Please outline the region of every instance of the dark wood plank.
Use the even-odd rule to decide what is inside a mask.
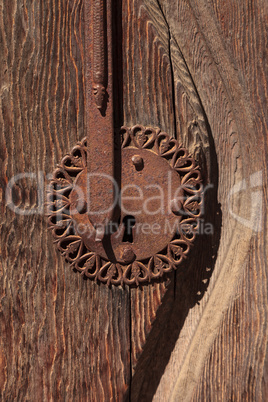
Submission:
[[[47,178],[61,158],[85,135],[84,125],[83,20],[83,4],[82,0],[54,1],[11,0],[1,2],[1,67],[1,112],[0,116],[1,128],[1,263],[0,286],[0,378],[1,400],[122,400],[130,378],[130,337],[129,316],[130,306],[128,289],[108,288],[84,279],[71,271],[70,267],[56,251],[43,213],[26,216],[15,214],[5,203],[6,184],[14,175],[32,172],[45,176],[43,187],[47,185]],[[37,207],[37,186],[34,179],[21,179],[12,191],[18,207],[32,210]]]
[[[167,27],[163,18],[159,19],[159,8],[156,2],[127,0],[122,2],[122,17],[121,21],[122,29],[122,58],[123,62],[122,78],[123,86],[122,90],[123,108],[123,120],[124,124],[131,126],[139,124],[146,126],[158,127],[162,130],[167,132],[172,138],[176,136],[175,127],[173,98],[172,87],[172,67],[170,63],[169,52],[169,44]]]
[[[120,57],[118,48],[116,60],[122,60],[122,68],[117,64],[115,79],[120,79],[120,71],[122,75],[122,88],[118,88],[119,94],[115,99],[122,99],[122,114],[118,116],[118,121],[122,125],[132,126],[136,124],[153,127],[158,127],[165,131],[172,137],[176,137],[176,131],[172,82],[172,69],[169,52],[169,36],[167,27],[163,17],[159,19],[160,11],[157,3],[132,0],[128,0],[121,3],[122,15],[118,13],[117,31],[122,24],[122,53]],[[132,388],[137,394],[137,377],[142,384],[146,371],[147,353],[144,348],[153,325],[159,314],[158,310],[170,285],[170,293],[173,298],[174,274],[171,274],[169,278],[165,278],[163,282],[150,285],[131,290],[131,365],[132,373],[134,375],[138,361],[142,357]],[[132,394],[130,400],[134,400]],[[121,110],[117,108],[117,113]]]

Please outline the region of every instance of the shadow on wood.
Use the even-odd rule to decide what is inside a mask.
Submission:
[[[145,346],[137,364],[131,383],[128,395],[126,395],[125,400],[138,401],[148,401],[152,400],[162,376],[169,361],[171,355],[190,310],[202,299],[207,289],[214,267],[220,240],[222,216],[221,215],[221,207],[217,200],[218,176],[218,170],[216,154],[213,139],[210,132],[210,159],[211,183],[210,190],[205,193],[205,198],[204,203],[205,207],[203,219],[205,223],[210,223],[213,228],[213,233],[201,233],[197,238],[188,260],[178,269],[175,276],[175,280],[171,280],[168,290],[163,299],[151,331],[147,338]]]

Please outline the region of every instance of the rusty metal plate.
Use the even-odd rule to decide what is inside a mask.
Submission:
[[[120,205],[113,221],[109,221],[103,229],[104,233],[103,242],[96,239],[98,211],[90,211],[90,188],[91,178],[87,168],[88,154],[89,150],[85,139],[72,150],[71,154],[66,156],[54,173],[49,194],[49,221],[58,249],[77,271],[90,278],[109,284],[120,285],[124,284],[135,285],[152,281],[175,269],[187,256],[197,234],[203,199],[200,171],[186,149],[179,145],[177,141],[158,129],[136,126],[132,128],[122,127],[120,134],[122,140],[120,185],[115,192]],[[107,189],[111,187],[107,184]]]

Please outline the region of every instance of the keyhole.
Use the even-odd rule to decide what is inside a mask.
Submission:
[[[136,221],[134,216],[128,215],[123,218],[123,223],[125,228],[124,231],[123,240],[121,241],[126,242],[133,243],[133,232],[132,230],[135,225]]]

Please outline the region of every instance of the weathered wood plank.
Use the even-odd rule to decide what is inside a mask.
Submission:
[[[197,300],[201,299],[207,286],[213,266],[211,259],[216,252],[219,233],[215,233],[215,236],[203,236],[195,245],[194,249],[186,263],[181,266],[176,274],[176,288],[173,281],[170,288],[162,300],[162,304],[157,314],[143,352],[140,356],[131,385],[131,400],[151,400],[156,390],[188,313]],[[164,14],[158,2],[150,1],[145,2],[148,16],[154,27],[154,34],[155,40],[160,40],[164,43],[170,67],[170,72],[173,85],[170,94],[173,104],[173,115],[177,139],[189,148],[199,162],[202,169],[204,184],[215,184],[214,193],[208,198],[211,223],[220,225],[220,215],[217,221],[215,216],[218,211],[217,201],[215,196],[217,185],[217,171],[215,153],[204,110],[192,78],[182,53],[172,35]],[[138,315],[133,331],[139,329],[141,320]],[[142,306],[144,303],[143,294],[138,292]],[[167,91],[169,87],[165,86],[162,91]],[[132,308],[132,316],[135,317],[135,312]],[[202,253],[205,246],[206,254]],[[145,332],[141,331],[141,338]],[[145,311],[141,307],[141,312]]]
[[[267,325],[267,265],[264,249],[266,240],[267,216],[260,214],[258,199],[263,201],[263,211],[267,209],[266,158],[267,119],[263,108],[266,94],[266,84],[263,80],[264,62],[254,54],[264,54],[266,46],[261,23],[263,9],[260,2],[253,13],[257,19],[251,18],[251,6],[243,2],[228,5],[215,2],[223,10],[216,20],[210,2],[177,1],[173,3],[161,2],[172,35],[181,50],[195,84],[210,125],[219,169],[218,199],[221,205],[222,223],[220,246],[215,259],[215,267],[206,293],[199,305],[195,305],[188,314],[155,395],[154,400],[232,400],[262,400],[265,394],[267,366]],[[250,27],[235,18],[239,16],[251,21]],[[256,205],[249,202],[255,191]],[[244,71],[238,67],[240,57],[244,65]],[[255,320],[258,316],[256,332],[252,333]],[[258,223],[262,225],[261,233],[256,233]],[[204,254],[200,248],[199,256],[203,260]],[[245,183],[245,191],[241,191],[241,183]],[[224,26],[225,38],[219,26]],[[249,341],[254,349],[249,353]],[[175,303],[181,300],[178,292]],[[248,91],[252,94],[249,100]],[[250,254],[252,262],[248,262]],[[236,317],[235,323],[231,317]]]
[[[123,81],[122,95],[123,103],[123,123],[129,125],[141,124],[160,128],[171,136],[175,137],[174,111],[172,87],[172,74],[169,56],[169,51],[168,32],[164,19],[152,18],[152,10],[159,14],[159,8],[156,1],[140,1],[128,0],[122,2],[122,51],[123,69],[122,73]]]
[[[204,236],[198,240],[193,256],[169,282],[151,285],[142,289],[110,288],[80,279],[55,251],[42,213],[25,216],[13,213],[5,204],[6,183],[16,174],[41,171],[46,175],[84,134],[84,87],[83,0],[20,1],[10,0],[0,3],[0,59],[0,169],[1,197],[0,344],[0,387],[2,400],[45,400],[49,399],[108,400],[122,400],[131,382],[131,400],[169,400],[232,399],[267,400],[267,262],[265,247],[267,240],[267,112],[264,106],[267,95],[264,56],[267,47],[264,22],[267,11],[265,0],[251,2],[190,1],[117,1],[114,13],[114,28],[117,36],[115,52],[115,87],[116,99],[115,121],[117,126],[140,124],[157,126],[179,139],[194,153],[202,168],[205,182],[213,185],[207,196],[206,219],[214,225],[214,236]],[[260,171],[263,185],[252,190],[263,190],[263,229],[257,234],[243,225],[239,226],[229,211],[249,220],[251,211],[251,192],[239,193],[228,202],[230,191],[244,179],[249,187],[252,175]],[[19,207],[36,208],[38,201],[35,181],[28,177],[14,186],[13,196]]]
[[[129,0],[122,2],[122,15],[118,15],[118,26],[122,25],[122,53],[121,58],[123,67],[121,71],[122,77],[121,99],[123,100],[121,121],[119,116],[117,121],[128,126],[139,124],[160,128],[171,136],[176,137],[173,93],[172,82],[172,68],[169,55],[169,38],[166,24],[160,12],[157,2]],[[170,274],[170,278],[166,278],[162,283],[157,283],[139,288],[130,290],[131,296],[131,364],[132,373],[134,375],[138,361],[142,357],[133,383],[131,379],[131,401],[144,380],[148,355],[150,355],[150,342],[147,351],[143,350],[158,314],[158,309],[161,304],[170,283],[172,296],[173,298],[174,274]],[[118,66],[119,76],[115,73],[115,78],[120,79],[120,66]],[[115,98],[120,99],[120,95]]]
[[[45,183],[39,182],[44,188],[47,176],[64,155],[84,136],[84,85],[83,4],[82,0],[62,1],[1,1],[1,44],[0,48],[1,56],[1,115],[1,255],[0,296],[0,378],[1,400],[122,400],[130,378],[129,289],[109,288],[87,281],[71,271],[70,267],[55,250],[43,213],[26,216],[15,214],[5,203],[5,192],[7,183],[15,174],[40,172],[40,178],[45,177]],[[37,205],[37,186],[34,178],[19,181],[13,192],[17,205],[22,209],[26,207],[33,212]]]
[[[267,241],[267,135],[268,122],[267,109],[267,77],[265,60],[267,56],[267,26],[266,21],[268,10],[266,1],[244,2],[235,3],[228,1],[223,4],[219,1],[213,0],[209,4],[217,22],[218,29],[224,39],[227,50],[239,74],[240,81],[247,94],[244,99],[248,106],[248,111],[252,116],[257,137],[250,150],[250,155],[254,151],[253,146],[257,148],[261,163],[260,172],[262,176],[261,183],[251,190],[262,200],[262,209],[263,217],[261,230],[253,238],[248,252],[248,256],[235,299],[226,312],[223,321],[204,367],[204,371],[193,395],[193,400],[207,399],[218,400],[223,398],[228,400],[268,400],[268,352],[267,343],[268,339],[267,318],[268,293],[267,274],[267,259],[265,248]],[[203,4],[199,14],[204,13],[205,8]],[[257,170],[257,165],[252,173]]]
[[[267,324],[267,281],[263,248],[259,240],[253,239],[250,250],[251,254],[245,267],[233,301],[224,316],[208,358],[205,362],[200,379],[194,390],[192,401],[209,400],[263,401],[267,400]]]

